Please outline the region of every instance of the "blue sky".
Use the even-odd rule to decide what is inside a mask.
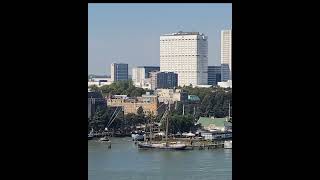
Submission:
[[[155,65],[159,66],[159,39],[161,34],[181,31],[196,31],[204,34],[208,36],[208,51],[209,65],[219,65],[220,53],[220,31],[224,29],[228,29],[232,28],[232,4],[226,4],[203,3],[195,4],[167,4],[163,3],[159,4],[116,4],[109,3],[107,4],[88,4],[88,73],[100,75],[110,74],[110,64],[114,62],[129,63],[129,74],[131,74],[131,68],[135,66],[144,65]]]

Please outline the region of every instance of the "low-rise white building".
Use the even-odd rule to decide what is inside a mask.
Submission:
[[[98,86],[99,87],[103,86],[104,85],[109,85],[113,83],[113,81],[111,81],[111,78],[92,78],[88,80],[88,87],[94,85]]]
[[[139,66],[137,67],[133,67],[132,70],[132,78],[133,84],[137,87],[143,88],[146,89],[151,89],[150,80],[150,75],[149,73],[153,71],[159,71],[160,69],[160,67],[156,66]]]
[[[232,88],[232,80],[227,80],[229,81],[219,82],[218,81],[218,86],[225,88]]]
[[[193,85],[193,88],[197,87],[202,88],[209,88],[213,86],[211,85]]]
[[[201,136],[206,140],[216,140],[227,139],[232,138],[232,132],[225,132],[219,131],[213,132],[203,131],[202,133],[201,131]]]
[[[134,86],[137,87],[145,89],[151,90],[151,83],[150,78],[147,78],[139,82],[137,82],[133,81]]]

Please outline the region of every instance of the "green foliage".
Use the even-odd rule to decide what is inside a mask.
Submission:
[[[211,88],[193,88],[190,86],[184,86],[183,89],[188,92],[189,95],[196,95],[200,98],[201,102],[200,104],[196,105],[188,103],[185,103],[185,114],[193,114],[194,109],[193,111],[194,106],[196,106],[196,113],[195,117],[197,118],[200,116],[214,116],[219,118],[228,116],[229,107],[229,103],[230,103],[232,108],[232,89],[230,88],[213,87]],[[181,114],[182,111],[178,110],[177,114]]]
[[[182,115],[183,113],[183,106],[182,102],[176,102],[176,107],[173,111],[173,114],[178,114]]]
[[[125,115],[125,120],[126,120],[128,125],[131,127],[138,125],[140,123],[137,115],[133,113],[127,113],[129,114]]]
[[[168,130],[169,128],[169,133],[174,133],[181,132],[179,133],[187,132],[191,131],[195,129],[194,120],[194,119],[191,115],[181,116],[183,115],[178,115],[174,114],[176,115],[170,115],[169,118],[169,123]],[[163,123],[162,121],[161,127],[162,129],[166,129],[166,121],[164,121]]]
[[[94,92],[99,92],[100,90],[98,86],[96,85],[93,85],[89,86],[90,90]]]
[[[128,80],[130,81],[119,81],[115,82],[110,85],[105,85],[100,87],[100,91],[101,90],[103,95],[105,96],[110,94],[113,95],[118,95],[122,94],[127,95],[130,97],[135,97],[140,96],[146,92],[143,88],[138,88],[134,86],[132,81]]]
[[[140,106],[137,110],[138,117],[139,116],[144,116],[144,111],[142,107]]]
[[[229,110],[229,102],[231,105],[231,113],[232,111],[232,89],[230,88],[225,89],[220,87],[204,88],[194,88],[190,86],[185,86],[181,88],[186,91],[191,95],[196,95],[201,99],[199,104],[184,102],[185,116],[183,116],[183,103],[178,101],[176,107],[172,108],[169,119],[170,121],[169,126],[170,132],[174,133],[181,132],[188,132],[196,128],[194,124],[196,119],[202,116],[208,117],[209,116],[214,116],[219,118],[228,116]],[[137,114],[130,114],[124,115],[120,112],[117,117],[111,125],[110,128],[133,128],[138,125],[145,124],[147,121],[160,122],[162,114],[155,116],[151,114],[144,114],[142,107],[138,107]],[[92,91],[99,91],[101,90],[104,96],[111,94],[125,94],[131,97],[140,96],[146,92],[144,89],[134,87],[132,81],[120,81],[112,84],[100,87],[93,87]],[[100,107],[96,112],[92,120],[88,120],[88,128],[91,129],[92,127],[97,130],[102,129],[107,125],[113,112],[108,112],[109,109],[105,107]],[[165,129],[165,122],[162,122],[162,128]]]
[[[197,87],[193,88],[192,86],[185,86],[183,89],[188,92],[189,95],[195,95],[199,97],[201,101],[202,99],[203,101],[203,99],[206,95],[211,93],[212,92],[212,88],[201,88]]]
[[[141,123],[141,124],[146,122],[146,119],[143,108],[140,106],[137,110],[137,122],[140,123]]]
[[[96,130],[103,130],[105,127],[108,121],[109,117],[107,110],[105,107],[98,106],[96,111],[92,119],[88,119],[88,129],[90,130],[92,128]]]

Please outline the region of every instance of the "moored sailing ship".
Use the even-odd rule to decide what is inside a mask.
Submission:
[[[150,141],[146,141],[138,144],[138,147],[142,149],[158,149],[175,150],[182,150],[186,149],[187,146],[185,144],[176,142],[172,143],[169,143],[168,140],[168,125],[169,121],[168,119],[168,115],[170,111],[170,102],[169,105],[164,114],[162,118],[162,119],[165,118],[166,120],[166,130],[165,139],[166,139],[164,143],[158,143],[152,142],[152,128],[150,128]]]

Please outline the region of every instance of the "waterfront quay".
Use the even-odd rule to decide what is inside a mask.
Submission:
[[[193,139],[187,138],[168,138],[168,143],[173,144],[178,143],[182,143],[186,145],[188,150],[200,150],[209,149],[224,148],[224,142],[228,140],[232,140],[231,138],[227,138],[216,140],[207,140],[199,138],[191,138]],[[153,142],[162,143],[166,143],[166,141],[162,139],[158,140],[153,141]],[[102,137],[105,135],[101,135],[104,133],[96,133],[96,138]],[[110,137],[117,138],[123,138],[121,137],[115,137],[110,134]],[[138,141],[133,141],[136,145],[140,142]],[[148,137],[147,142],[149,139]],[[105,133],[103,134],[108,134],[106,133]]]
[[[182,143],[186,145],[188,147],[185,149],[194,150],[212,149],[219,148],[223,148],[224,146],[224,141],[227,140],[231,140],[231,138],[218,140],[209,140],[199,139],[181,138],[170,138],[169,140],[168,138],[168,143],[174,144],[177,143]],[[163,140],[159,140],[161,141],[156,141],[154,142],[161,143],[167,143]],[[135,144],[139,143],[136,140]]]

